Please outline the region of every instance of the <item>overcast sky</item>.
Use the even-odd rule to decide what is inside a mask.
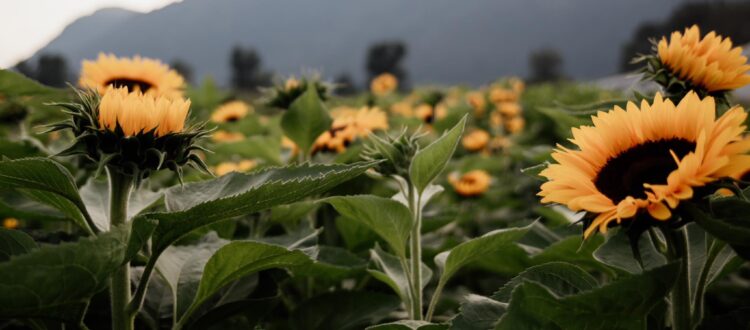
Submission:
[[[43,0],[1,0],[0,5],[0,44],[2,48],[0,52],[0,68],[10,67],[29,56],[53,39],[70,23],[82,16],[89,15],[99,9],[109,7],[119,7],[141,12],[147,12],[181,0]]]

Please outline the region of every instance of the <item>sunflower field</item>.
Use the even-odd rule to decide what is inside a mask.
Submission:
[[[731,98],[732,90],[750,84],[750,63],[729,39],[693,26],[655,41],[653,51],[638,58],[644,79],[660,87],[652,93],[624,93],[571,82],[528,84],[516,77],[503,77],[483,87],[419,86],[407,92],[390,72],[373,78],[366,93],[338,95],[338,87],[312,74],[277,79],[275,86],[255,93],[239,93],[219,88],[209,80],[191,87],[176,71],[156,59],[102,54],[83,63],[79,79],[64,89],[45,87],[13,71],[0,72],[0,329],[369,329],[373,330],[498,329],[746,329],[750,324],[750,162],[747,110]]]

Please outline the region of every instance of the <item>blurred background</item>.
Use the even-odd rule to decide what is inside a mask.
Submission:
[[[320,72],[325,79],[341,83],[351,93],[366,87],[371,77],[383,72],[396,73],[405,88],[411,85],[483,85],[501,76],[519,76],[530,82],[569,80],[591,82],[604,88],[631,89],[638,81],[629,62],[636,54],[647,52],[651,46],[648,40],[697,23],[704,31],[713,30],[730,37],[738,45],[750,43],[750,1],[715,1],[641,0],[619,1],[582,0],[505,0],[501,1],[403,0],[354,1],[340,0],[154,0],[86,0],[80,1],[18,0],[0,2],[0,44],[4,45],[0,58],[0,67],[13,69],[48,85],[59,86],[76,81],[82,59],[94,59],[99,52],[110,52],[120,56],[140,55],[160,59],[176,68],[194,85],[210,78],[219,86],[250,90],[269,84],[272,79],[308,71]],[[750,90],[738,91],[739,98],[750,98]]]

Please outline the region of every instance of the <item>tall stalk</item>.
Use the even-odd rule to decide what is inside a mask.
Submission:
[[[412,212],[414,222],[412,227],[411,240],[411,271],[412,279],[411,283],[412,287],[412,307],[413,319],[418,320],[423,320],[422,305],[422,294],[421,261],[421,205],[421,196],[414,187],[410,183],[409,192],[409,206]]]
[[[692,330],[692,316],[690,294],[690,269],[688,247],[685,227],[678,229],[662,229],[668,244],[668,256],[670,261],[676,262],[680,262],[680,272],[677,281],[672,289],[671,296],[671,313],[672,329],[677,330]]]
[[[112,328],[115,330],[132,330],[134,327],[134,315],[131,316],[127,311],[127,306],[131,298],[130,271],[130,267],[129,263],[125,263],[111,276],[110,281],[111,308],[112,320]],[[111,228],[127,223],[127,217],[128,201],[133,185],[133,177],[118,172],[114,169],[108,167],[107,172],[109,180],[109,195],[110,207],[109,211]]]

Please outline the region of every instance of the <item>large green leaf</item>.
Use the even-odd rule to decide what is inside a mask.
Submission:
[[[195,229],[224,220],[269,208],[277,205],[295,202],[307,196],[322,193],[341,183],[359,175],[372,166],[373,162],[362,162],[349,165],[304,165],[268,169],[250,174],[232,173],[215,179],[187,184],[167,190],[165,201],[169,212],[162,213],[146,213],[138,217],[158,220],[158,225],[154,233],[152,249],[156,255],[183,236]]]
[[[382,239],[386,241],[394,253],[401,257],[405,257],[406,253],[406,247],[412,225],[412,215],[408,208],[401,203],[391,199],[370,195],[357,195],[355,196],[329,197],[324,201],[330,204],[344,217],[357,221],[377,233]]]
[[[406,320],[396,322],[381,324],[373,326],[367,327],[366,330],[444,330],[449,328],[449,326],[445,324],[437,324],[424,321]]]
[[[516,241],[523,237],[531,228],[534,224],[523,227],[504,229],[493,231],[482,236],[462,243],[450,250],[441,253],[435,256],[435,262],[441,270],[440,283],[444,284],[462,267],[479,259],[488,254],[498,253],[510,247],[514,246]]]
[[[315,84],[308,84],[308,89],[291,104],[289,109],[283,115],[281,121],[281,126],[285,135],[295,142],[300,149],[307,153],[314,142],[322,133],[330,129],[332,120],[320,99]]]
[[[303,302],[291,315],[289,328],[297,330],[328,330],[332,329],[347,330],[361,329],[365,326],[375,323],[384,318],[392,311],[399,307],[400,302],[397,297],[374,292],[358,291],[335,291],[314,297]]]
[[[264,270],[274,268],[285,268],[301,266],[311,262],[310,257],[299,250],[292,250],[279,246],[249,241],[234,241],[220,248],[206,263],[195,297],[191,305],[181,317],[181,323],[190,318],[191,314],[204,302],[218,291],[232,282],[248,275]]]
[[[667,295],[679,272],[679,264],[671,264],[626,277],[599,288],[567,296],[558,296],[538,282],[525,281],[514,289],[506,312],[497,324],[496,329],[645,329],[647,314]]]
[[[412,182],[420,194],[443,170],[455,151],[463,131],[467,118],[465,115],[459,123],[446,133],[428,146],[418,151],[412,160],[409,171],[409,175]]]
[[[38,247],[35,243],[32,238],[23,232],[18,230],[12,230],[0,227],[0,262],[7,261],[12,256],[25,254]]]
[[[750,219],[746,216],[750,211],[750,202],[736,197],[730,197],[728,198],[719,198],[711,202],[712,216],[701,210],[697,206],[690,204],[686,204],[685,209],[690,215],[692,219],[706,231],[715,237],[728,243],[735,251],[739,256],[746,260],[750,260]]]
[[[33,199],[51,206],[61,211],[83,229],[90,233],[93,229],[88,226],[90,217],[80,196],[72,175],[60,164],[50,159],[44,158],[25,158],[21,159],[0,161],[0,187],[4,187],[16,189]]]
[[[294,268],[294,274],[302,276],[310,276],[323,283],[329,283],[334,284],[348,278],[354,277],[356,274],[363,273],[367,265],[367,261],[361,258],[345,249],[332,246],[318,246],[317,260],[313,263],[300,267]]]
[[[621,230],[608,234],[606,242],[599,247],[594,253],[595,258],[599,261],[605,264],[625,271],[629,273],[637,273],[666,264],[667,260],[656,248],[649,234],[640,235],[637,248],[637,254],[635,254],[628,237],[625,231]]]
[[[56,246],[45,246],[22,255],[13,257],[8,261],[0,263],[0,319],[13,318],[37,318],[58,320],[75,324],[80,323],[90,300],[93,295],[107,287],[108,277],[124,263],[130,260],[145,242],[143,238],[148,236],[148,231],[153,229],[154,224],[142,220],[136,223],[130,224],[115,228],[110,232],[91,238],[85,238],[75,243],[66,243]]]
[[[522,272],[507,283],[491,297],[497,301],[506,302],[510,300],[512,292],[516,287],[526,281],[530,281],[539,283],[543,285],[558,296],[565,296],[596,288],[598,284],[595,278],[579,267],[568,263],[560,262],[552,262],[532,267]]]
[[[507,305],[490,298],[472,294],[469,294],[462,303],[458,315],[451,320],[451,329],[456,330],[484,330],[493,328],[504,312]]]
[[[212,148],[213,154],[209,154],[209,159],[224,160],[236,156],[243,158],[260,158],[273,165],[281,165],[280,152],[280,138],[273,136],[252,136],[237,142],[222,143],[218,144]]]
[[[408,302],[411,298],[410,293],[409,278],[406,274],[399,258],[384,251],[377,245],[370,251],[371,259],[378,269],[376,270],[371,269],[367,271],[376,279],[386,284],[394,290],[404,302]],[[423,288],[429,283],[432,276],[432,270],[422,262],[422,268],[421,275],[422,279],[421,283]],[[408,267],[411,261],[407,258],[405,266]]]
[[[100,231],[108,231],[110,227],[109,212],[109,184],[105,181],[98,181],[92,179],[80,188],[80,196],[85,205],[95,224]],[[146,209],[154,204],[163,196],[163,192],[154,192],[144,188],[133,190],[129,197],[127,215],[128,219],[131,219]]]

